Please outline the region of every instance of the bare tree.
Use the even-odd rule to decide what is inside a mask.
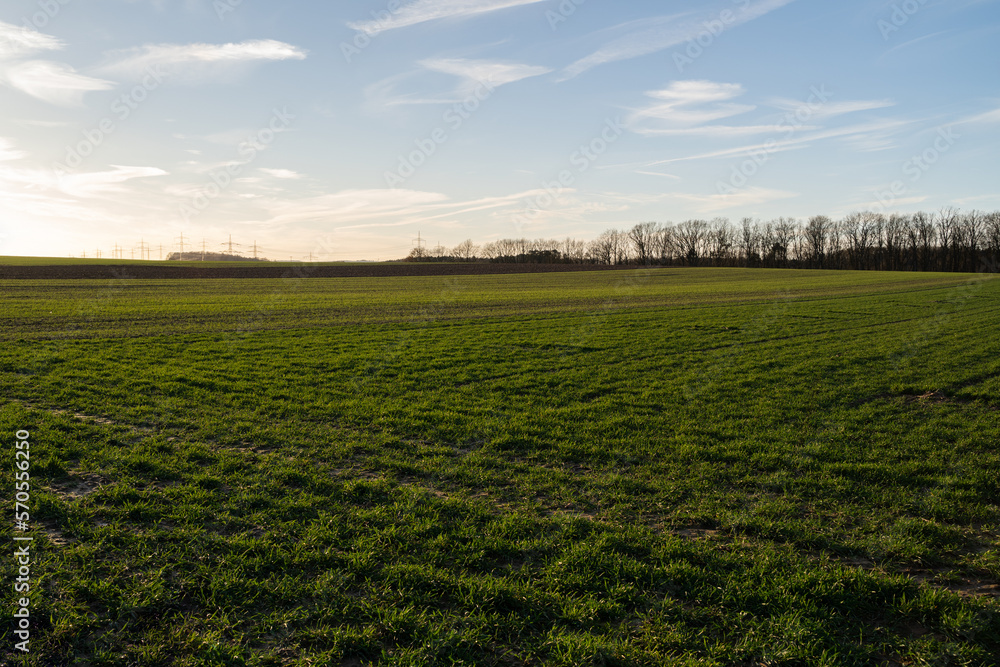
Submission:
[[[719,217],[712,220],[708,234],[708,252],[715,266],[724,266],[728,265],[733,251],[735,236],[731,225],[728,219]]]
[[[905,244],[906,229],[909,227],[909,217],[897,214],[892,214],[886,219],[884,227],[885,245],[885,269],[890,270],[899,270],[902,263],[902,251]]]
[[[988,262],[991,271],[996,272],[1000,269],[1000,238],[1000,211],[986,215],[985,226],[988,243]]]
[[[677,235],[681,252],[685,262],[691,266],[697,266],[703,253],[703,248],[709,224],[703,220],[688,220],[677,226]]]
[[[616,266],[630,262],[699,265],[710,259],[714,266],[811,267],[815,268],[869,270],[919,270],[966,271],[983,270],[1000,271],[1000,212],[986,213],[974,210],[963,214],[949,207],[934,214],[919,212],[912,215],[854,212],[837,222],[823,215],[810,217],[804,226],[792,218],[781,218],[765,223],[744,217],[736,228],[725,218],[685,221],[678,225],[641,222],[627,231],[608,229],[593,241],[513,238],[494,240],[480,247],[469,238],[451,249],[416,247],[407,259],[416,260],[456,258],[467,262],[479,257],[495,261],[552,262],[597,262]]]
[[[570,261],[576,263],[581,263],[585,261],[586,257],[587,244],[583,241],[570,238],[566,238],[561,245],[561,252],[566,261]]]
[[[805,229],[804,235],[807,245],[808,260],[811,266],[818,268],[825,268],[829,237],[832,221],[826,216],[821,215],[810,218]]]
[[[795,220],[790,218],[779,218],[774,227],[774,242],[772,246],[772,252],[777,266],[787,266],[789,257],[789,248],[792,246],[798,231],[798,226]]]
[[[962,216],[961,224],[965,244],[965,262],[964,271],[976,271],[980,265],[980,251],[984,240],[986,223],[985,217],[981,212],[974,210]]]
[[[941,270],[955,270],[956,256],[955,245],[958,217],[954,208],[944,207],[937,214],[937,226],[941,257],[940,266]]]
[[[588,244],[588,255],[593,262],[609,265],[614,263],[616,252],[615,245],[617,241],[613,240],[612,235],[612,230],[607,230],[600,235]]]
[[[646,222],[635,225],[628,233],[626,238],[630,244],[637,263],[644,265],[650,264],[654,258],[654,245],[658,230],[658,225],[654,222]]]
[[[467,239],[456,246],[452,251],[453,256],[466,261],[474,259],[479,251],[479,246],[474,243],[471,239]]]
[[[742,255],[745,266],[750,267],[759,265],[761,261],[760,244],[760,236],[759,223],[755,220],[745,216],[741,221],[740,226],[740,251]]]

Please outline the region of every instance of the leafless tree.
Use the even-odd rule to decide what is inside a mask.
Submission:
[[[955,245],[958,217],[956,210],[950,207],[945,207],[940,210],[937,215],[937,224],[938,236],[942,257],[942,269],[954,271],[955,269],[957,255]]]
[[[562,242],[560,251],[566,260],[576,263],[581,263],[585,261],[586,257],[587,245],[585,241],[569,238],[567,238]]]
[[[821,215],[810,218],[805,229],[804,234],[807,244],[808,260],[813,267],[825,269],[829,238],[832,221],[826,216]]]
[[[712,220],[708,233],[708,253],[716,266],[728,266],[732,256],[735,236],[731,225],[728,219],[719,217]]]
[[[787,266],[789,258],[789,250],[793,245],[797,232],[797,224],[795,220],[790,218],[779,218],[776,222],[774,228],[774,242],[772,246],[772,252],[777,266]]]
[[[761,260],[759,223],[752,218],[745,217],[741,220],[740,227],[740,251],[742,255],[745,267],[759,266]]]
[[[452,251],[452,255],[457,258],[467,261],[474,259],[477,255],[480,249],[471,239],[467,239],[456,246]]]
[[[658,231],[658,225],[654,222],[646,222],[635,225],[627,234],[627,239],[630,244],[633,255],[638,263],[644,265],[652,263],[654,256],[654,246]]]
[[[677,226],[677,234],[682,256],[688,265],[695,266],[699,264],[700,257],[704,254],[703,249],[708,229],[708,223],[703,220],[687,220]]]

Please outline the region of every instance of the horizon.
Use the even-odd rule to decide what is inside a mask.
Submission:
[[[434,246],[512,238],[596,238],[602,231],[652,220],[842,217],[854,211],[999,210],[1000,98],[982,88],[996,67],[998,18],[995,0],[969,0],[939,4],[855,0],[821,8],[792,0],[655,3],[645,0],[609,6],[579,0],[367,1],[344,7],[315,2],[261,7],[235,0],[110,2],[102,5],[16,0],[0,11],[0,255],[31,257],[77,256],[140,240],[176,252],[180,234],[191,240],[236,238],[246,246],[257,243],[276,260],[371,261],[405,258],[419,234]]]

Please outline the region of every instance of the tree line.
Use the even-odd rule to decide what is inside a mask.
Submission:
[[[479,245],[469,239],[452,248],[414,248],[406,261],[467,261],[737,267],[966,272],[997,271],[1000,263],[1000,212],[961,212],[950,207],[934,213],[892,214],[857,212],[838,220],[820,215],[801,221],[787,217],[764,221],[745,217],[735,224],[726,218],[688,220],[678,223],[642,222],[627,230],[608,229],[593,240],[565,239],[502,239]]]

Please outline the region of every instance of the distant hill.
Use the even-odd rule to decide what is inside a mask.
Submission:
[[[218,262],[268,262],[272,260],[261,258],[257,258],[245,257],[233,254],[213,252],[173,252],[168,255],[167,261],[195,261]]]

